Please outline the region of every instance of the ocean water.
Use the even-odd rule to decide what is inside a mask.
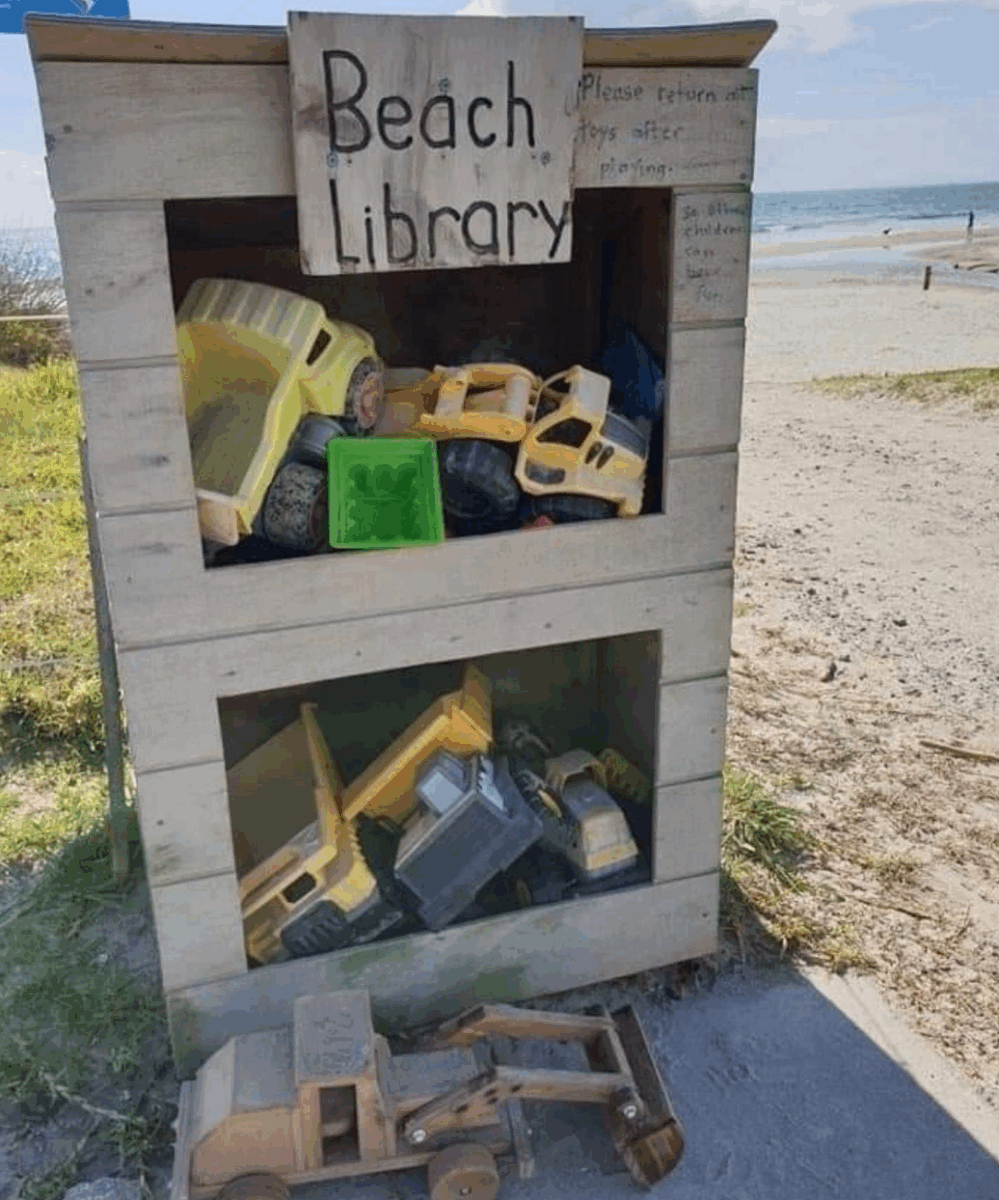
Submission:
[[[975,213],[975,228],[999,226],[999,182],[912,187],[780,193],[754,193],[752,226],[755,242],[760,245],[776,242],[824,240],[867,234],[881,234],[886,229],[901,232],[952,228],[965,225],[970,211]]]
[[[971,211],[975,214],[975,230],[999,231],[999,182],[934,186],[776,193],[754,193],[752,227],[754,245],[834,240],[859,235],[880,235],[888,228],[896,233],[964,227]],[[9,262],[23,251],[37,255],[37,259],[52,275],[62,275],[55,230],[51,228],[0,229],[0,263]],[[839,265],[852,261],[873,261],[870,252],[831,251],[793,257],[798,266],[821,265],[831,258]],[[767,266],[778,266],[784,259],[766,259]]]

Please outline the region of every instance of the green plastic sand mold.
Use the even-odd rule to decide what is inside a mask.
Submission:
[[[330,546],[336,549],[383,549],[434,544],[444,541],[443,510],[435,441],[428,439],[375,439],[332,438],[328,444]]]

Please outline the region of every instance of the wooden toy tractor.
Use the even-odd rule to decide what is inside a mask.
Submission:
[[[603,1108],[616,1149],[637,1184],[648,1189],[664,1179],[682,1157],[684,1135],[636,1015],[631,1008],[595,1016],[546,1013],[500,1005],[478,1007],[440,1025],[415,1053],[396,1055],[373,1029],[368,992],[342,991],[297,998],[291,1025],[233,1037],[204,1063],[194,1081],[182,1084],[171,1200],[287,1200],[290,1186],[426,1166],[431,1200],[494,1200],[501,1182],[495,1156],[514,1152],[523,1179],[534,1173],[530,1142],[520,1105],[525,1100],[596,1104]],[[589,1070],[535,1069],[499,1064],[487,1041],[491,1036],[579,1043],[585,1052]]]
[[[176,328],[201,532],[209,546],[232,546],[255,533],[286,548],[314,552],[326,545],[326,442],[340,433],[368,434],[381,416],[384,402],[382,367],[369,334],[347,323],[329,320],[321,304],[302,296],[258,283],[206,278],[192,283],[177,314]]]
[[[638,515],[642,508],[649,436],[638,425],[610,411],[610,379],[577,365],[543,381],[523,367],[512,364],[473,364],[455,368],[436,367],[433,372],[403,371],[387,373],[386,409],[376,432],[381,435],[431,437],[445,441],[439,453],[446,512],[456,532],[486,532],[516,524],[521,517],[549,516],[558,522]]]

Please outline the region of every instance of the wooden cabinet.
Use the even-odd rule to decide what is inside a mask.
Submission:
[[[716,946],[721,797],[756,88],[751,62],[774,30],[771,21],[680,29],[586,33],[571,263],[332,277],[302,276],[298,262],[285,31],[29,17],[28,30],[38,81],[75,351],[79,362],[96,529],[107,582],[163,976],[178,1064],[188,1073],[233,1033],[288,1023],[294,997],[328,988],[367,987],[381,1021],[439,1017],[476,1001],[519,999],[708,953]],[[189,282],[207,274],[255,280],[300,291],[371,332],[390,366],[462,360],[491,335],[540,373],[590,358],[612,316],[624,317],[667,364],[666,400],[641,517],[452,540],[434,547],[206,568],[201,551],[173,320]],[[644,849],[652,865],[647,885],[250,971],[241,928],[226,768],[270,737],[303,698],[319,698],[331,750],[345,772],[361,769],[421,704],[448,689],[469,660],[491,675],[497,712],[528,712],[574,739],[607,738],[655,779],[655,805]]]

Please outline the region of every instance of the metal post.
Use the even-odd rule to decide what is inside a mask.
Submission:
[[[78,443],[92,576],[105,733],[105,760],[108,780],[109,808],[108,822],[114,878],[121,885],[129,876],[129,854],[127,830],[128,814],[124,781],[124,752],[117,671],[108,598],[96,528],[92,487],[86,441],[80,436]]]

